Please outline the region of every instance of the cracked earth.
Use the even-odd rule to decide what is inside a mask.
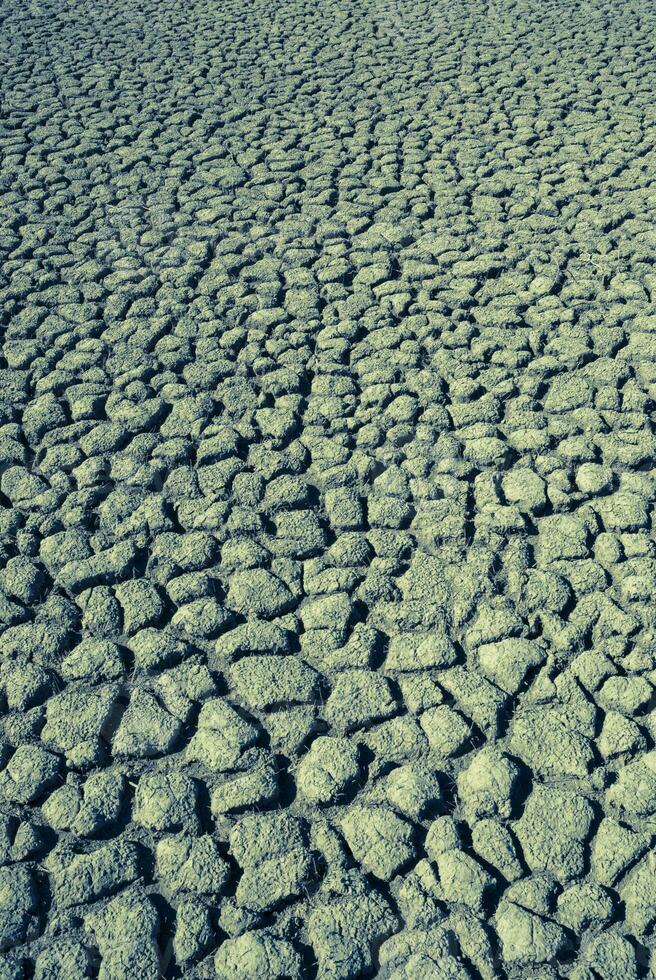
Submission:
[[[655,8],[648,2],[345,0],[30,2],[7,1],[1,15],[4,105],[0,148],[0,980],[202,980],[345,980],[372,975],[386,980],[625,980],[656,975],[656,698],[656,550],[654,541],[656,352]]]

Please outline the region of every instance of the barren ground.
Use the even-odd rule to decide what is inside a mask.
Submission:
[[[215,978],[222,980],[493,980],[625,980],[656,975],[656,749],[656,551],[654,538],[656,353],[656,8],[648,1],[331,0],[6,2],[0,16],[4,103],[0,138],[0,980]]]

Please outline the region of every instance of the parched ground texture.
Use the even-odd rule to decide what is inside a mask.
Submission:
[[[8,2],[2,9],[0,436],[0,980],[148,980],[152,978],[460,980],[479,978],[622,980],[656,975],[656,711],[655,401],[656,397],[656,7],[647,1],[351,0]]]

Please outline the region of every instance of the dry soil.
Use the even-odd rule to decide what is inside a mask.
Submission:
[[[629,980],[656,975],[656,712],[656,552],[653,523],[656,482],[656,7],[648,0],[434,0],[192,0],[6,1],[1,15],[0,348],[0,980],[195,980],[346,980],[373,975],[384,980]]]

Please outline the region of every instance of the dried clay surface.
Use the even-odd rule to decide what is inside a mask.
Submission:
[[[194,0],[6,1],[1,17],[3,115],[0,138],[0,980],[345,980],[373,976],[386,980],[628,980],[656,975],[656,549],[654,540],[656,353],[656,8],[647,0],[461,0]]]

